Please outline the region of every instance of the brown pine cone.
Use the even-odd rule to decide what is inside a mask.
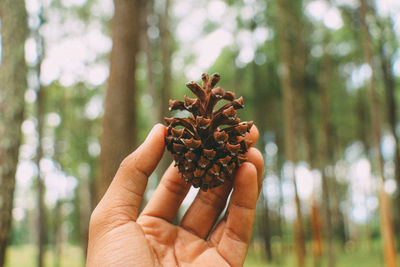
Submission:
[[[165,138],[165,142],[168,150],[170,151],[182,177],[188,183],[192,183],[195,188],[199,187],[206,192],[208,188],[213,188],[223,184],[227,180],[231,180],[233,172],[246,160],[245,154],[252,143],[245,139],[246,132],[249,132],[254,122],[240,122],[240,119],[236,117],[236,110],[244,107],[242,97],[235,99],[235,94],[229,91],[225,91],[219,87],[214,88],[220,79],[220,75],[216,72],[210,78],[208,74],[202,74],[202,86],[193,81],[185,84],[198,98],[194,98],[184,97],[184,101],[170,100],[169,102],[170,110],[186,110],[193,114],[187,118],[164,118],[168,128],[168,133]],[[214,110],[215,104],[223,99],[229,102],[217,110]]]

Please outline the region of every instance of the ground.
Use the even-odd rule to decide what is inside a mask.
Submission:
[[[371,252],[366,248],[359,248],[357,249],[352,249],[346,252],[343,251],[338,254],[337,259],[337,267],[351,267],[355,266],[372,267],[377,267],[384,266],[382,253],[374,248]],[[21,246],[12,246],[8,251],[6,267],[20,267],[35,266],[35,247],[32,245],[25,245]],[[282,257],[275,259],[275,263],[267,264],[262,255],[262,251],[254,246],[250,248],[244,267],[270,267],[295,266],[294,261],[295,259],[293,254],[289,252],[285,253],[282,253]],[[62,249],[62,257],[60,267],[75,267],[84,266],[84,261],[82,252],[79,247],[70,245],[64,245]],[[45,256],[45,266],[54,266],[54,250],[48,249]],[[307,266],[314,266],[312,259],[309,257]],[[319,266],[327,266],[323,264]]]

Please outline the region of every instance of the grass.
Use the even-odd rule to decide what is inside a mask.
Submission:
[[[27,267],[36,266],[36,261],[37,253],[35,245],[23,245],[21,246],[14,246],[10,247],[7,251],[6,260],[6,267]],[[69,245],[64,245],[62,248],[62,254],[61,261],[59,267],[75,267],[84,266],[84,262],[82,250],[78,247]],[[46,267],[55,266],[54,252],[51,248],[47,249],[45,254],[44,261]]]
[[[336,261],[336,267],[352,267],[356,266],[369,267],[377,267],[384,266],[382,257],[379,255],[366,253],[356,252],[351,253],[342,253],[337,256]],[[245,267],[285,267],[285,266],[290,267],[296,266],[294,254],[291,253],[281,259],[271,263],[267,263],[264,259],[260,254],[255,254],[254,252],[250,251],[246,259]],[[307,266],[314,266],[313,258],[307,258]],[[319,266],[327,266],[325,258],[324,258]]]
[[[351,267],[355,266],[370,267],[377,267],[384,266],[382,252],[376,249],[369,251],[364,248],[359,248],[357,249],[352,249],[346,252],[339,252],[336,258],[337,267]],[[293,252],[289,250],[276,256],[274,263],[267,263],[263,256],[263,252],[261,247],[252,246],[250,249],[244,265],[246,267],[291,267],[296,266]],[[34,245],[24,245],[22,246],[13,246],[8,249],[6,267],[27,267],[36,265],[36,250]],[[62,249],[62,255],[60,267],[77,267],[84,266],[84,261],[82,252],[80,248],[72,245],[64,245]],[[50,247],[45,254],[45,267],[54,266],[55,261],[53,251]],[[310,258],[307,259],[307,266],[314,266],[313,260]],[[324,258],[322,261],[321,267],[326,266],[326,261]],[[400,255],[399,258],[399,265],[400,263]]]
[[[382,251],[379,246],[375,246],[370,249],[360,246],[358,247],[349,247],[344,251],[338,247],[336,249],[336,267],[352,267],[356,266],[369,267],[379,267],[384,266]],[[263,247],[254,245],[250,247],[244,266],[247,267],[291,267],[296,266],[296,259],[293,251],[288,248],[283,249],[287,251],[277,251],[277,247],[275,247],[274,260],[272,263],[267,263],[263,254]],[[327,266],[326,258],[322,258],[320,264],[317,266],[311,256],[311,249],[308,249],[309,256],[306,260],[306,266],[309,267],[315,267],[313,266],[323,267]],[[400,265],[400,255],[398,255],[398,262]]]

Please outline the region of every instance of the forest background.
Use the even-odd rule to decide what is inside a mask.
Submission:
[[[265,157],[264,180],[258,205],[253,236],[245,266],[397,266],[400,246],[400,152],[399,148],[400,26],[400,2],[395,0],[224,0],[0,0],[0,266],[83,266],[86,252],[88,225],[91,212],[107,187],[121,160],[142,142],[152,125],[171,115],[168,109],[168,99],[182,99],[184,94],[190,95],[184,83],[191,80],[199,81],[203,72],[222,74],[220,86],[244,97],[246,108],[238,113],[243,120],[254,120],[260,132],[258,147]],[[149,200],[171,158],[166,152],[164,158],[150,180],[145,196]],[[198,191],[192,188],[182,205],[181,216]]]

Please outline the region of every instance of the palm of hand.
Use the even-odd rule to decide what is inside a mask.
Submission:
[[[91,216],[87,262],[87,266],[242,266],[246,255],[251,235],[256,203],[260,186],[263,163],[261,153],[252,147],[247,156],[250,163],[245,163],[236,173],[233,185],[228,183],[220,187],[205,192],[200,191],[178,226],[172,224],[180,206],[190,187],[180,178],[176,168],[172,166],[167,170],[155,192],[140,215],[138,215],[141,200],[147,184],[147,178],[157,164],[164,148],[159,141],[163,139],[163,129],[153,129],[152,133],[141,147],[125,159],[105,195]],[[226,214],[211,233],[215,223],[224,207],[233,186],[233,190]],[[154,156],[154,150],[158,151],[159,156]],[[139,159],[147,159],[143,163]]]
[[[212,241],[206,241],[192,233],[179,226],[175,226],[161,219],[148,217],[142,217],[140,221],[140,225],[142,229],[150,251],[153,251],[153,258],[151,259],[156,265],[163,266],[229,266],[229,265],[225,258],[231,258],[230,255],[223,255],[218,249],[217,244],[213,244]],[[237,263],[231,265],[239,265]]]

